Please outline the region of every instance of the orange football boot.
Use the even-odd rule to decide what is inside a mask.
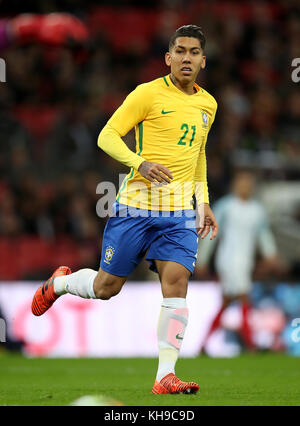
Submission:
[[[71,269],[66,266],[61,266],[56,269],[51,277],[42,285],[38,289],[33,297],[31,309],[33,314],[36,316],[39,316],[45,313],[52,305],[59,296],[54,291],[54,279],[57,277],[71,274]]]
[[[172,373],[170,373],[163,377],[159,383],[156,379],[152,389],[152,393],[157,394],[196,394],[199,389],[199,385],[193,382],[184,382],[182,381]]]

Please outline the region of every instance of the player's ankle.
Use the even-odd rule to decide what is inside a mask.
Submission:
[[[66,276],[59,276],[54,279],[53,287],[54,293],[58,296],[60,296],[67,293],[65,286],[66,284]]]

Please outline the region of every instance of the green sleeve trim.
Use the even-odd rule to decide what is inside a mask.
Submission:
[[[129,176],[125,178],[117,196],[116,200],[119,201],[121,193],[123,190],[127,182],[133,177],[134,169],[135,168],[131,168],[131,171]]]
[[[141,122],[138,124],[139,134],[139,153],[138,151],[137,155],[140,155],[142,151],[143,139],[143,122]]]

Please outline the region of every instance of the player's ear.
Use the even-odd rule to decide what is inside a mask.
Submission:
[[[170,52],[166,52],[165,57],[165,61],[166,65],[170,67],[171,65],[171,57]]]
[[[206,64],[206,56],[203,56],[201,67],[203,70],[205,68]]]

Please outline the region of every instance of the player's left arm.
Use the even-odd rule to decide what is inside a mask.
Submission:
[[[194,180],[195,180],[195,195],[197,203],[197,209],[199,216],[199,228],[197,228],[198,235],[203,239],[208,235],[212,229],[210,240],[214,239],[218,233],[218,224],[215,216],[209,205],[209,197],[207,181],[207,165],[205,149],[207,140],[208,132],[206,137],[201,146],[197,163]],[[216,108],[210,122],[209,131],[215,118],[215,117]]]
[[[128,95],[122,104],[114,113],[100,133],[98,139],[98,146],[109,155],[113,158],[122,163],[137,170],[145,160],[138,154],[130,150],[122,139],[132,128],[136,126],[145,119],[149,111],[152,101],[153,94],[146,85],[140,85]]]
[[[131,151],[121,137],[126,135],[128,131],[135,127],[145,119],[152,105],[155,94],[151,88],[146,84],[141,84],[134,91],[130,93],[119,108],[115,112],[101,132],[98,138],[98,146],[109,155],[116,160],[136,170],[146,179],[156,184],[161,183],[168,184],[174,178],[168,168],[161,164],[147,161],[138,153]]]

